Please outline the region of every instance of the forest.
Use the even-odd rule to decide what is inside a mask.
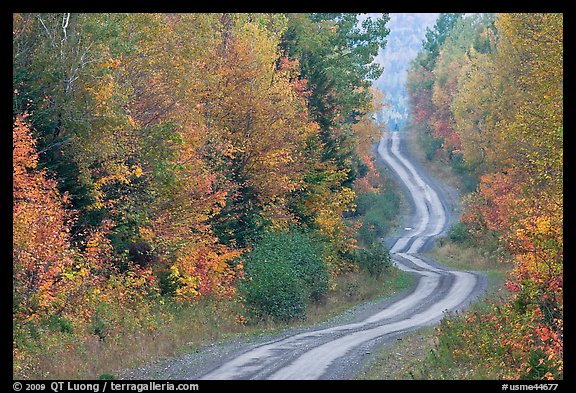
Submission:
[[[49,377],[38,365],[43,358],[69,357],[127,334],[154,334],[165,319],[175,319],[174,308],[233,299],[242,306],[236,314],[239,325],[264,318],[282,321],[305,318],[307,305],[321,300],[339,274],[362,269],[377,273],[390,263],[388,253],[375,239],[358,247],[356,233],[361,223],[351,220],[358,193],[375,194],[383,185],[370,150],[382,131],[370,118],[381,104],[370,84],[383,70],[371,61],[385,44],[387,15],[358,22],[358,14],[63,14],[13,14],[13,372],[16,377]]]
[[[429,160],[440,160],[461,174],[466,192],[461,222],[451,234],[461,242],[495,250],[500,263],[508,266],[507,289],[511,295],[484,311],[469,312],[463,325],[448,321],[441,326],[442,337],[452,340],[451,357],[465,364],[474,363],[484,374],[499,379],[561,379],[563,374],[563,14],[526,14],[441,14],[433,29],[428,30],[422,48],[409,69],[407,87],[409,92],[413,123]]]

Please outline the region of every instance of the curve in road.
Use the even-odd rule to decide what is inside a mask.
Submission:
[[[383,138],[378,147],[378,153],[404,183],[414,203],[417,226],[398,239],[391,248],[392,259],[399,269],[419,275],[418,283],[412,293],[362,321],[298,334],[260,345],[228,361],[200,379],[321,379],[329,374],[330,366],[346,357],[349,352],[369,341],[388,335],[435,323],[442,319],[446,311],[455,310],[469,301],[478,284],[477,273],[453,271],[429,263],[416,254],[426,242],[446,229],[447,214],[438,194],[426,181],[416,168],[400,151],[400,133],[394,132]]]
[[[416,274],[418,282],[413,291],[380,311],[360,321],[323,329],[315,329],[257,345],[236,356],[199,378],[204,379],[339,379],[344,374],[333,370],[345,370],[348,357],[368,343],[378,339],[382,342],[390,341],[399,334],[439,322],[447,311],[453,311],[464,307],[478,294],[481,280],[477,273],[450,270],[417,254],[428,241],[446,230],[448,220],[446,211],[439,195],[420,172],[400,151],[401,138],[399,132],[393,132],[382,138],[378,147],[378,152],[385,162],[397,175],[405,185],[414,207],[415,228],[406,228],[406,233],[395,241],[390,250],[394,263],[399,269]]]

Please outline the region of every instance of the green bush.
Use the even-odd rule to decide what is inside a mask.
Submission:
[[[472,240],[466,224],[462,222],[458,222],[452,226],[448,233],[448,237],[451,241],[462,244],[469,244]]]
[[[378,241],[378,238],[384,237],[388,233],[390,224],[395,218],[399,210],[400,200],[398,194],[391,192],[378,193],[372,193],[362,194],[358,196],[356,213],[361,216],[362,226],[358,232],[358,238],[363,244],[368,245]]]
[[[382,217],[381,221],[388,221],[396,216],[399,204],[399,196],[393,192],[388,191],[381,193],[375,193],[371,192],[358,195],[357,202],[356,213],[359,215],[366,215],[374,211],[378,213],[381,213]]]
[[[60,331],[59,332],[72,334],[74,331],[74,327],[72,322],[66,318],[60,316],[56,314],[53,314],[48,317],[47,325],[51,331],[56,331]]]
[[[310,235],[294,230],[284,232],[269,232],[263,235],[247,256],[245,262],[245,279],[239,285],[239,290],[246,305],[253,317],[260,318],[270,317],[275,320],[284,321],[305,317],[307,303],[311,301],[319,301],[326,293],[328,289],[328,273],[323,260],[322,243]]]
[[[373,277],[377,278],[381,278],[383,274],[391,268],[392,264],[389,251],[379,242],[373,242],[368,249],[360,249],[356,250],[356,260],[361,269]]]
[[[466,192],[472,192],[476,190],[478,184],[478,180],[474,173],[473,168],[467,166],[462,153],[454,153],[450,152],[451,161],[451,165],[453,170],[459,177],[463,186]]]
[[[425,153],[426,157],[428,161],[432,161],[435,157],[436,153],[442,146],[443,142],[443,138],[435,138],[429,131],[425,131],[419,134],[420,144]]]
[[[98,308],[96,312],[91,319],[91,329],[92,333],[100,338],[100,340],[105,340],[108,335],[109,324],[103,316],[103,314]]]

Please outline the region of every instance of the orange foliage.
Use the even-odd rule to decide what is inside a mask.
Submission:
[[[514,264],[506,284],[509,290],[513,293],[512,302],[503,307],[500,314],[487,314],[483,317],[495,317],[500,324],[510,330],[501,344],[492,341],[494,337],[486,338],[486,344],[490,349],[500,345],[510,356],[508,367],[516,373],[503,376],[507,378],[557,378],[562,375],[563,367],[563,214],[559,203],[554,195],[547,194],[547,190],[533,190],[529,193],[522,189],[522,175],[509,170],[508,174],[491,174],[482,176],[479,189],[472,197],[462,218],[476,231],[475,235],[480,238],[486,229],[495,231],[499,234],[502,244],[513,259]],[[550,370],[544,375],[538,374],[540,369]],[[540,363],[535,366],[533,359],[535,355]]]
[[[38,313],[46,310],[51,306],[51,302],[61,287],[60,277],[64,270],[73,263],[74,254],[69,245],[69,231],[68,226],[72,218],[64,208],[67,198],[60,197],[55,180],[49,179],[45,171],[37,168],[38,156],[35,150],[35,141],[28,126],[25,122],[25,116],[18,116],[14,122],[13,130],[13,276],[15,303],[18,318],[32,317]]]
[[[112,266],[112,246],[106,235],[113,223],[105,221],[101,227],[89,232],[83,245],[84,252],[70,246],[70,226],[73,221],[73,212],[67,208],[67,196],[61,197],[54,180],[50,179],[46,171],[37,167],[38,156],[35,150],[35,142],[24,116],[17,116],[13,128],[13,272],[14,320],[23,322],[53,315],[64,315],[80,323],[88,322],[94,315],[96,305],[102,302],[113,304],[127,304],[131,299],[149,291],[153,283],[148,271],[134,269],[121,278]],[[117,290],[124,291],[125,296],[117,297],[112,294]],[[121,284],[111,286],[115,280],[120,280]]]
[[[362,162],[368,169],[366,175],[362,177],[357,179],[354,184],[354,188],[357,193],[362,194],[373,192],[373,193],[380,192],[383,186],[383,181],[377,168],[376,167],[373,156],[365,154],[367,155],[359,156]]]
[[[478,314],[479,322],[465,333],[469,343],[481,341],[486,348],[482,355],[491,358],[490,351],[500,355],[509,370],[504,378],[561,378],[563,374],[563,192],[562,76],[562,14],[498,14],[495,23],[499,36],[489,53],[480,54],[473,51],[465,68],[452,107],[463,146],[464,159],[482,173],[477,191],[470,196],[462,218],[479,242],[490,231],[496,233],[513,266],[506,285],[512,293],[511,301],[496,313]],[[473,337],[491,321],[495,322],[492,330],[505,332],[503,337],[488,335],[483,338]],[[446,106],[447,97],[437,90],[434,101]],[[477,323],[473,317],[470,323]]]
[[[465,213],[462,216],[462,221],[475,225],[478,231],[493,230],[501,232],[507,231],[510,227],[511,221],[518,212],[516,208],[519,199],[520,185],[514,181],[514,176],[510,171],[506,173],[492,173],[481,176],[479,188],[475,195],[468,202]]]

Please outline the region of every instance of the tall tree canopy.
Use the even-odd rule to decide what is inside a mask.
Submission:
[[[429,44],[430,36],[409,74],[409,88],[414,109],[413,123],[420,124],[421,132],[430,134],[440,142],[431,146],[431,152],[458,153],[462,158],[465,166],[479,178],[478,188],[468,198],[462,218],[472,235],[481,242],[496,234],[513,267],[507,284],[514,295],[501,313],[485,316],[482,320],[493,320],[510,334],[502,343],[499,336],[490,336],[485,339],[472,339],[473,335],[466,334],[475,344],[498,352],[505,351],[508,369],[499,371],[504,377],[541,378],[559,378],[563,372],[563,101],[563,14],[496,14],[493,23],[491,16],[471,15],[456,23],[438,47]],[[447,159],[454,159],[457,155],[446,155]]]
[[[151,305],[162,307],[158,297],[191,303],[202,297],[235,297],[238,281],[243,279],[243,260],[266,232],[310,231],[324,244],[318,268],[338,275],[339,267],[355,265],[349,254],[355,247],[355,229],[344,216],[355,207],[354,183],[369,172],[366,150],[380,131],[368,121],[372,106],[371,82],[382,71],[372,61],[385,42],[387,17],[363,19],[357,14],[204,13],[200,14],[52,13],[13,13],[14,248],[13,252],[15,319],[19,333],[55,319],[78,329],[96,326],[97,335],[104,338],[102,308],[136,313],[143,325]],[[16,354],[27,345],[15,343]]]

